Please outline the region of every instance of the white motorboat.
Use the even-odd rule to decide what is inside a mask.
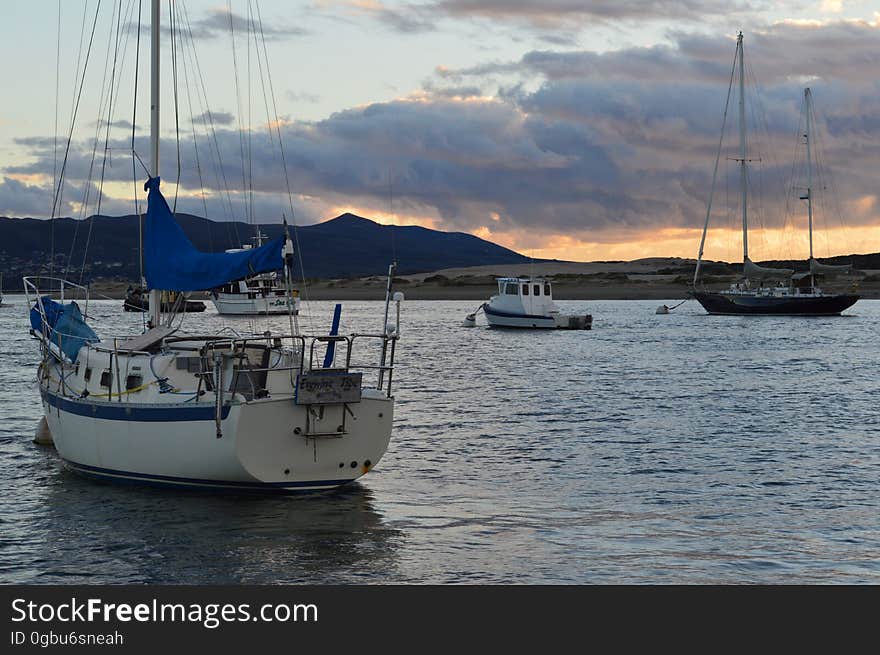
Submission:
[[[218,313],[224,315],[242,315],[246,316],[263,315],[286,314],[290,311],[297,315],[300,310],[300,300],[297,290],[289,291],[283,286],[276,272],[270,272],[232,281],[211,291],[211,299]]]
[[[211,298],[218,314],[247,316],[285,314],[290,311],[298,315],[300,308],[299,291],[287,289],[277,272],[272,271],[248,276],[238,280],[234,280],[220,287],[211,290]],[[262,246],[266,238],[261,231],[254,239],[256,247]],[[252,245],[246,244],[240,249],[231,249],[224,251],[228,253],[240,252],[251,249]]]
[[[542,277],[509,277],[497,278],[498,294],[493,296],[476,311],[465,318],[464,325],[470,327],[475,325],[476,315],[479,311],[483,312],[490,327],[554,329],[592,329],[592,316],[588,314],[563,314],[552,298],[552,282]]]
[[[24,278],[33,337],[38,341],[41,355],[37,383],[49,432],[60,457],[72,471],[111,481],[227,491],[290,492],[333,488],[361,477],[380,461],[391,438],[394,403],[392,377],[402,295],[394,294],[398,319],[389,323],[388,314],[392,297],[390,268],[382,329],[372,334],[306,336],[299,331],[296,314],[289,307],[289,331],[246,336],[228,330],[211,334],[182,332],[178,315],[162,313],[161,291],[185,292],[216,287],[250,275],[284,269],[286,288],[292,290],[293,245],[286,233],[261,247],[234,253],[203,253],[196,250],[182,231],[161,192],[159,175],[159,0],[152,0],[152,44],[151,151],[143,252],[145,278],[150,291],[148,330],[127,337],[99,336],[92,328],[87,288],[56,278]],[[378,363],[367,362],[364,352],[380,352]]]

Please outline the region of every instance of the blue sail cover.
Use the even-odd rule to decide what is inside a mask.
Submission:
[[[283,267],[282,251],[285,237],[281,236],[260,247],[233,253],[204,253],[196,249],[175,220],[169,206],[159,190],[160,179],[156,177],[148,180],[144,187],[148,192],[148,204],[144,243],[145,275],[149,288],[176,291],[208,290],[254,274],[278,270]]]
[[[87,343],[94,343],[99,341],[97,335],[86,323],[76,302],[64,304],[57,302],[47,295],[41,298],[41,302],[45,315],[45,327],[38,303],[33,306],[30,313],[31,328],[40,333],[46,332],[52,342],[56,344],[72,362],[76,361],[80,348]]]

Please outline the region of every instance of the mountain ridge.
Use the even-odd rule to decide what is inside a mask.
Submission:
[[[385,273],[392,260],[398,261],[397,274],[408,274],[461,266],[527,262],[529,258],[512,250],[463,232],[446,232],[418,226],[385,225],[352,213],[345,213],[326,221],[296,228],[296,237],[302,259],[302,265],[306,278],[352,278]],[[134,215],[116,216],[97,215],[87,219],[59,218],[51,222],[45,219],[0,217],[0,269],[7,274],[34,275],[49,272],[84,271],[83,280],[106,276],[136,280],[139,276],[138,257],[138,217]],[[197,249],[208,252],[220,252],[252,241],[257,228],[270,239],[283,233],[283,224],[274,223],[253,225],[238,221],[232,222],[217,221],[190,214],[178,213],[175,218]],[[50,263],[52,249],[55,253],[54,267]],[[82,257],[89,244],[84,266]]]

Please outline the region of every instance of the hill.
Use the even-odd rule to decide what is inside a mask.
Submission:
[[[385,273],[393,258],[398,260],[398,274],[409,274],[440,269],[488,264],[514,264],[530,261],[525,256],[469,234],[434,230],[417,226],[390,226],[348,213],[325,222],[299,228],[297,236],[306,278],[351,278]],[[54,272],[78,278],[86,251],[83,281],[101,278],[136,280],[138,276],[138,217],[131,215],[120,217],[95,216],[93,220],[57,219],[51,224],[48,220],[0,218],[0,268],[10,281],[29,274],[47,273],[50,269],[50,252],[55,251]],[[256,230],[253,226],[240,222],[217,222],[187,214],[177,214],[178,222],[198,249],[210,252],[219,252],[249,242]],[[284,228],[279,224],[264,224],[259,227],[270,237],[280,235]]]

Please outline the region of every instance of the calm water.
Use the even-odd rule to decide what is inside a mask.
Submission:
[[[0,583],[880,583],[880,407],[878,401],[880,301],[861,301],[841,319],[707,317],[693,301],[662,317],[652,313],[660,301],[562,302],[568,309],[588,309],[595,317],[593,332],[522,333],[458,327],[475,302],[405,302],[397,372],[395,430],[388,455],[362,482],[334,493],[297,497],[230,497],[113,486],[84,481],[62,469],[54,452],[31,443],[41,409],[32,383],[38,352],[27,336],[23,298],[6,297],[16,307],[0,309]],[[346,302],[342,319],[347,330],[375,330],[381,323],[381,303]],[[139,324],[140,316],[121,312],[121,301],[99,301],[91,309],[112,324],[94,322],[100,333],[122,332]],[[327,330],[333,303],[311,303],[315,330]],[[223,324],[212,309],[185,319],[190,326]],[[225,323],[247,328],[246,320]]]

